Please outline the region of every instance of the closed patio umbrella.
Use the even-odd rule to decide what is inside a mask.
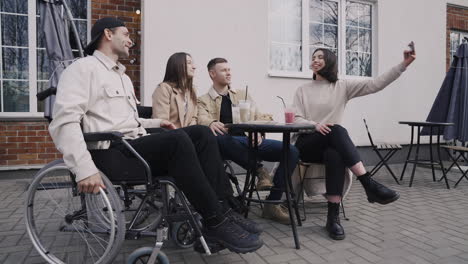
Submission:
[[[444,129],[444,139],[449,140],[453,140],[454,139],[463,142],[468,142],[468,43],[463,43],[458,48],[451,66],[446,76],[427,118],[427,121],[434,122],[439,122],[454,123],[454,126],[449,126]],[[427,129],[423,129],[422,134],[429,134]]]
[[[67,4],[66,0],[38,0],[38,5],[41,18],[40,31],[45,42],[46,52],[49,60],[50,78],[48,84],[49,88],[37,94],[37,98],[40,100],[46,100],[45,105],[44,114],[46,118],[51,119],[52,115],[52,110],[55,98],[55,93],[59,78],[63,71],[74,59],[69,37],[69,28],[71,25],[79,51],[81,57],[84,56],[75,25],[72,22],[72,16]]]

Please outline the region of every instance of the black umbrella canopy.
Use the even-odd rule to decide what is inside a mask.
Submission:
[[[55,91],[60,77],[64,69],[73,62],[74,57],[70,43],[69,32],[69,28],[71,27],[75,36],[77,36],[76,29],[72,21],[72,17],[67,5],[66,0],[38,0],[38,5],[41,18],[40,31],[43,37],[49,62],[50,77],[47,90],[37,95],[39,100],[46,98],[44,113],[45,117],[51,119],[52,115],[52,110],[55,99]],[[82,53],[81,43],[77,40],[80,52],[81,55]]]
[[[453,140],[454,139],[463,142],[468,142],[468,43],[463,43],[458,48],[451,66],[446,76],[427,118],[427,121],[434,122],[441,122],[454,123],[454,126],[446,127],[444,131],[444,139],[449,140]],[[422,134],[429,134],[427,129],[423,129]]]

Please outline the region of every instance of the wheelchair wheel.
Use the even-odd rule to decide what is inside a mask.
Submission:
[[[180,222],[174,223],[171,229],[171,237],[172,239],[178,247],[186,249],[187,248],[191,248],[193,245],[196,239],[195,231],[194,230],[190,224],[189,221],[183,221],[185,222]]]
[[[147,264],[150,257],[153,250],[153,248],[151,247],[143,247],[136,250],[129,255],[127,262],[127,264]],[[168,258],[161,250],[158,255],[154,264],[168,264],[170,263]]]
[[[162,219],[162,203],[152,196],[148,197],[145,203],[141,205],[143,201],[142,197],[146,195],[146,189],[136,189],[128,190],[128,194],[131,199],[131,203],[125,206],[123,190],[117,187],[119,199],[114,202],[119,203],[125,208],[124,213],[126,228],[129,229],[130,224],[136,213],[139,206],[142,206],[141,210],[136,216],[135,221],[131,229],[134,231],[153,231],[160,223]],[[97,216],[97,220],[103,225],[108,226],[110,222],[106,215],[107,208],[91,197],[87,197],[86,203],[88,208],[92,208],[96,212],[101,212]]]
[[[104,176],[102,176],[106,189],[97,194],[79,194],[73,176],[63,162],[56,161],[44,167],[36,174],[28,189],[26,196],[25,211],[26,228],[33,245],[42,257],[49,263],[110,263],[118,253],[124,239],[125,231],[125,222],[120,203],[114,203],[118,197],[110,181]],[[86,207],[86,201],[92,199],[108,209],[104,212],[98,212]],[[102,225],[96,216],[105,214],[110,221],[108,226]]]

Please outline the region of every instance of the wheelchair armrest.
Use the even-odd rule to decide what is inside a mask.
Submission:
[[[85,141],[88,142],[106,141],[109,140],[121,140],[124,136],[124,134],[119,132],[113,131],[109,132],[99,132],[87,133],[83,133]]]
[[[147,128],[144,130],[146,130],[148,134],[156,134],[168,131],[170,130],[163,128]]]

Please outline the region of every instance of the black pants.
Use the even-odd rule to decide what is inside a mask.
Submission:
[[[299,151],[301,160],[307,162],[324,163],[326,168],[326,189],[328,195],[342,195],[343,192],[345,171],[347,167],[351,167],[361,161],[360,157],[355,146],[350,138],[346,129],[339,125],[330,126],[331,130],[330,134],[324,135],[318,132],[310,134],[303,134],[299,136],[295,144]]]
[[[161,176],[169,176],[174,178],[177,186],[182,190],[187,197],[189,201],[194,207],[205,219],[223,213],[219,203],[217,199],[225,199],[233,194],[232,187],[225,172],[216,139],[209,128],[205,126],[191,126],[189,127],[149,135],[133,140],[129,142],[136,151],[147,161],[151,168],[154,177]],[[113,147],[121,148],[124,146],[118,145]]]

